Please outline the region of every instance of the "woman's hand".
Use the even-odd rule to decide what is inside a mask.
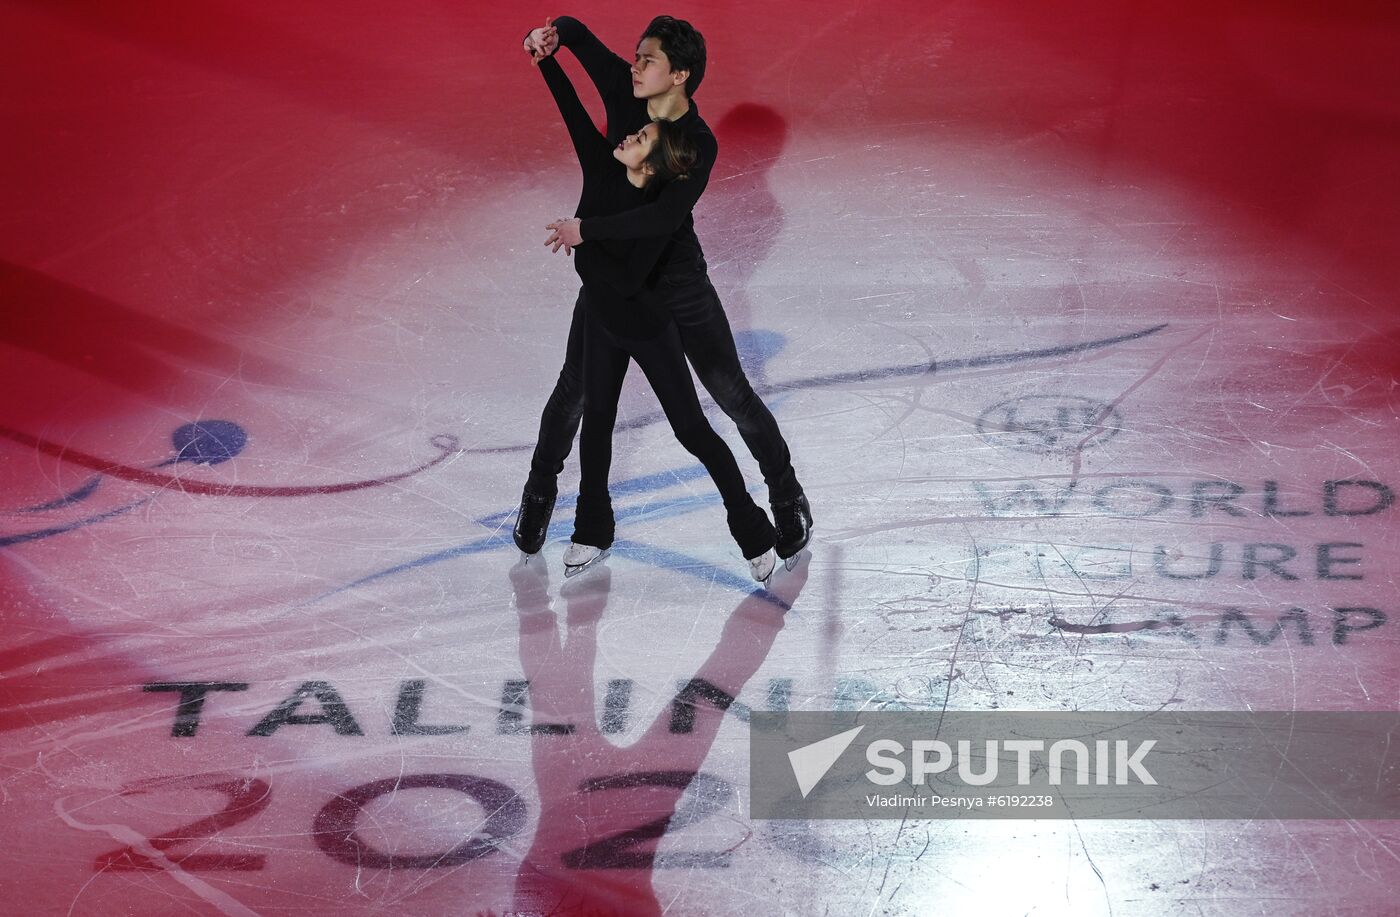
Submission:
[[[532,55],[532,61],[536,66],[542,60],[553,55],[560,45],[556,27],[552,26],[552,17],[547,19],[544,27],[532,30],[525,40],[524,49]]]
[[[581,220],[577,218],[569,219],[562,218],[545,226],[552,233],[544,244],[552,246],[552,252],[557,252],[561,247],[565,248],[566,254],[571,254],[572,248],[582,244],[580,229]]]

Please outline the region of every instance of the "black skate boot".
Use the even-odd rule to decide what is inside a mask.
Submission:
[[[776,529],[776,542],[775,549],[778,557],[783,560],[785,568],[789,570],[796,564],[797,556],[809,541],[812,527],[812,517],[808,501],[804,494],[792,500],[772,504],[774,522]]]
[[[538,553],[544,545],[555,502],[555,496],[536,496],[527,489],[523,493],[513,531],[514,542],[524,555],[533,555]]]

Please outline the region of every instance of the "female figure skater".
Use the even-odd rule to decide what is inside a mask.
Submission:
[[[729,448],[707,422],[699,403],[674,323],[647,283],[670,237],[659,237],[630,241],[593,241],[574,251],[587,314],[583,354],[584,408],[580,438],[581,483],[572,543],[565,553],[566,575],[578,572],[608,553],[614,539],[614,521],[608,489],[612,438],[619,396],[630,359],[635,359],[648,379],[679,442],[705,466],[723,498],[729,530],[748,561],[753,578],[764,583],[773,570],[775,533],[772,523],[747,492],[743,477]],[[594,126],[558,62],[551,57],[538,62],[567,127],[583,171],[583,187],[576,215],[581,218],[616,214],[651,200],[666,181],[683,181],[697,154],[684,132],[668,121],[652,121],[613,148]]]

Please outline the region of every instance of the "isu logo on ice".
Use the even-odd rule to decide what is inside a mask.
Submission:
[[[986,409],[977,419],[977,431],[984,441],[997,447],[1040,454],[1071,454],[1088,447],[1101,445],[1118,434],[1122,427],[1122,416],[1109,404],[1084,397],[1032,395],[1001,402]]]

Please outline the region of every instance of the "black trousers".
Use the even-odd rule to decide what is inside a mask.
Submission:
[[[583,316],[583,368],[584,406],[580,444],[581,478],[573,541],[605,548],[614,542],[614,521],[608,486],[617,404],[630,361],[635,360],[648,380],[679,443],[705,466],[723,498],[729,530],[746,558],[757,556],[774,546],[775,533],[771,522],[747,492],[741,471],[726,443],[711,427],[700,405],[674,322],[657,338],[640,341],[623,339],[612,334],[589,312]]]
[[[789,449],[773,415],[753,390],[739,362],[732,331],[716,291],[702,268],[681,277],[664,276],[659,284],[679,335],[680,344],[705,389],[731,420],[760,466],[772,504],[798,498],[803,493],[792,465]],[[557,480],[577,434],[584,407],[583,364],[585,313],[582,290],[574,308],[563,368],[541,415],[538,440],[532,459],[527,488],[532,492],[547,497],[557,493]]]

